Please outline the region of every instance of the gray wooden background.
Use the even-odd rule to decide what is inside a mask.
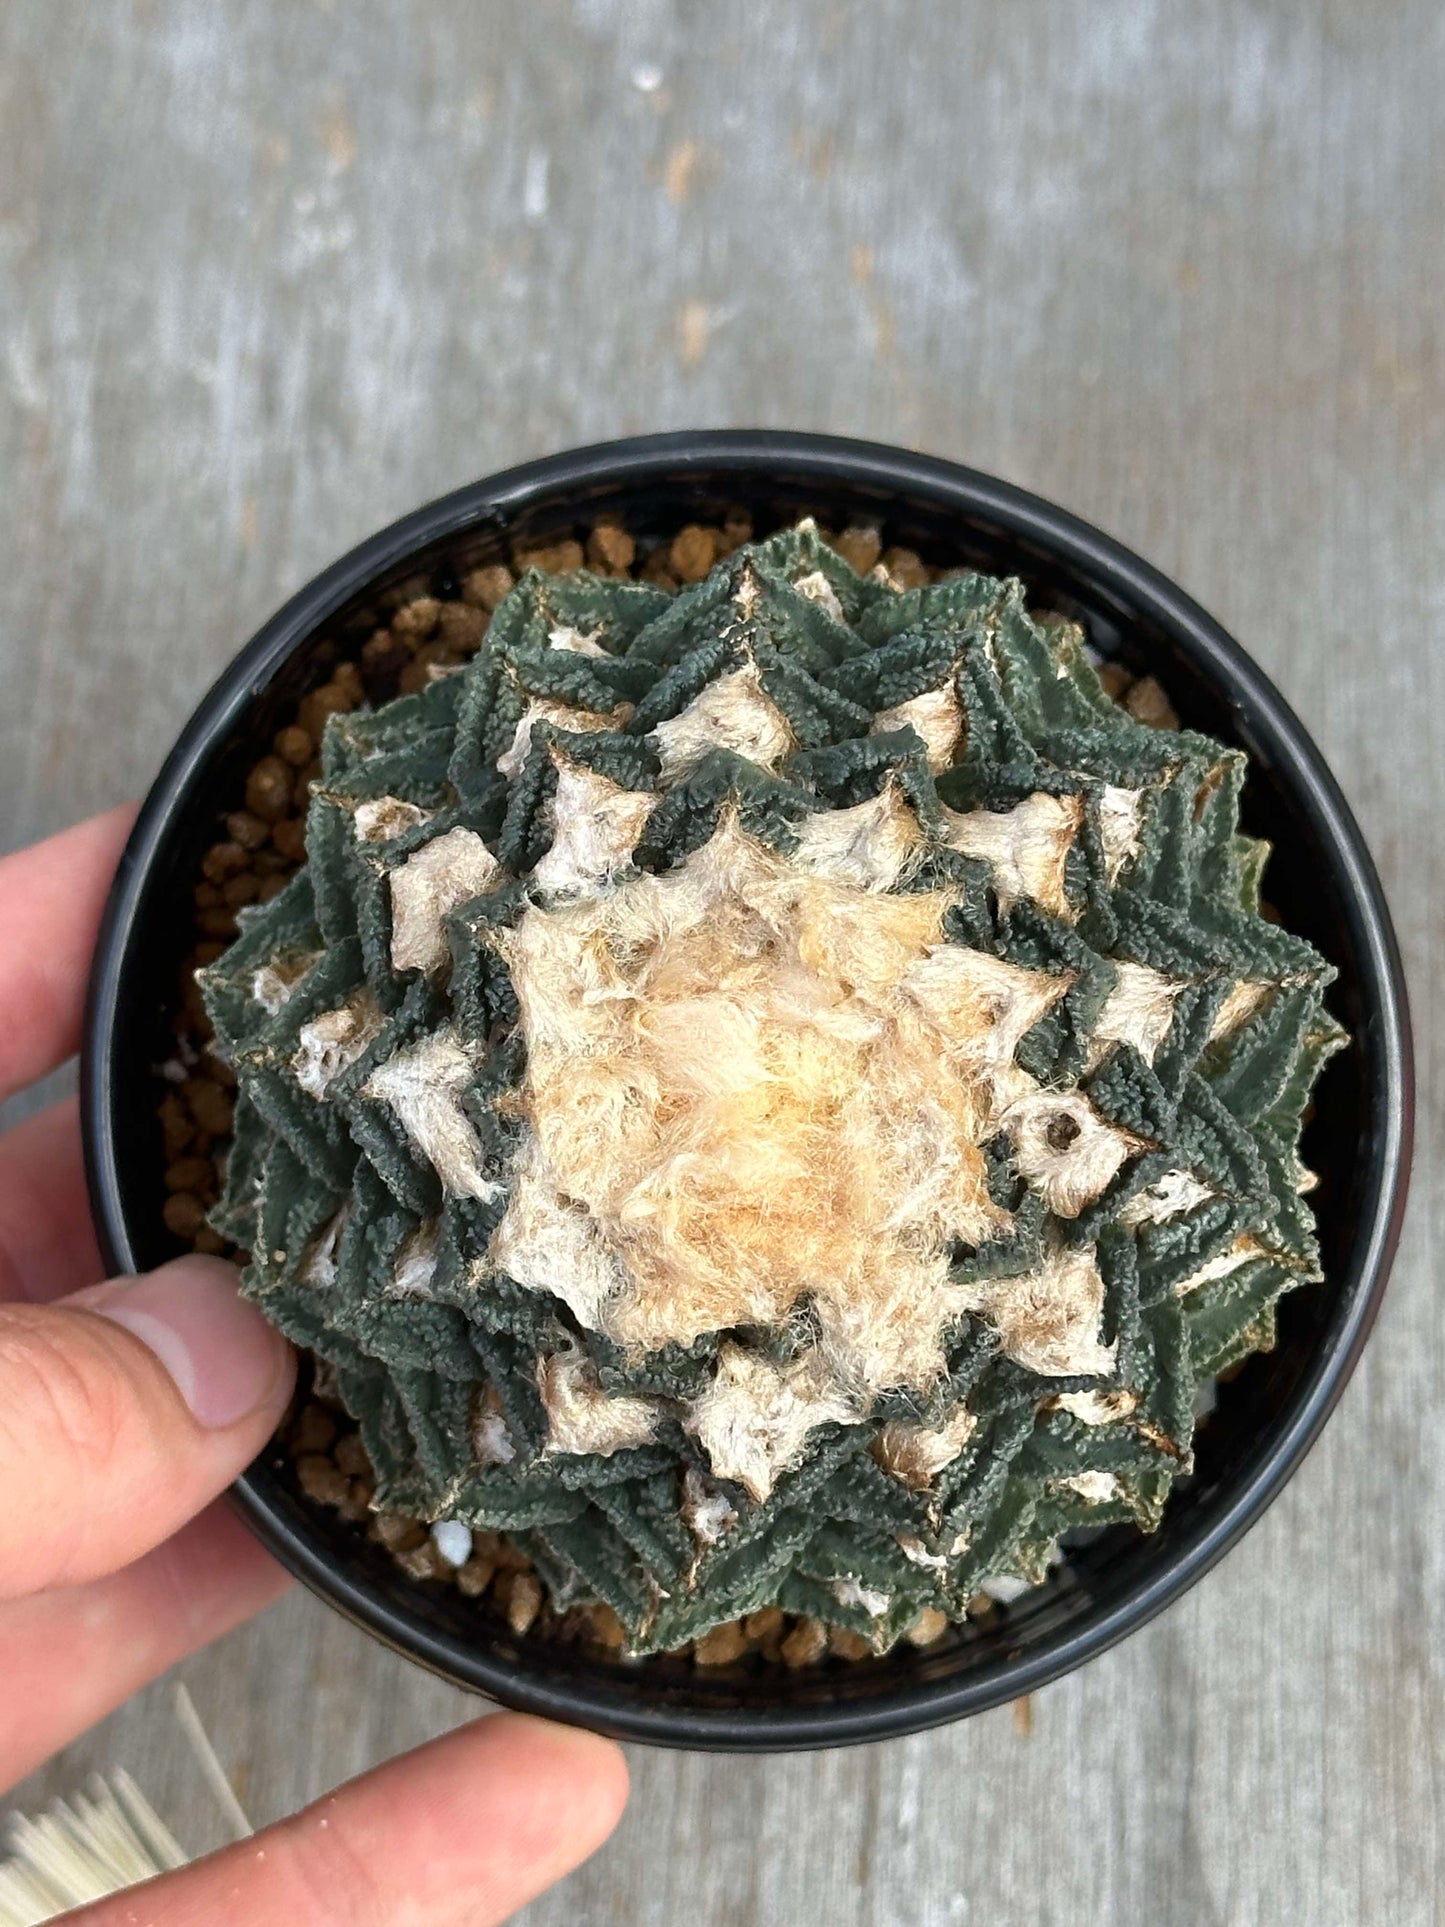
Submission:
[[[1445,1614],[1445,1320],[1438,1278],[1445,680],[1445,14],[1437,0],[993,0],[810,0],[727,8],[693,0],[438,0],[368,7],[343,0],[4,0],[0,40],[0,835],[8,847],[142,788],[203,685],[277,600],[364,533],[440,491],[521,457],[628,431],[692,424],[782,424],[876,436],[958,457],[1054,497],[1133,544],[1213,608],[1279,680],[1335,762],[1392,887],[1421,1026],[1422,1126],[1415,1200],[1390,1302],[1364,1366],[1318,1451],[1251,1540],[1164,1621],[1017,1712],[865,1751],[753,1761],[635,1752],[632,1810],[600,1858],[524,1916],[528,1925],[877,1927],[1418,1923],[1441,1918]],[[473,1707],[298,1596],[181,1670],[258,1821],[467,1716]],[[217,1833],[158,1687],[18,1792],[32,1806],[99,1764],[128,1763],[192,1845]]]

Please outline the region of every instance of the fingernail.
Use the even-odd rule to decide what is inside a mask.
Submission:
[[[228,1427],[274,1399],[293,1364],[290,1348],[255,1307],[239,1296],[237,1272],[232,1267],[214,1259],[184,1258],[143,1277],[105,1285],[76,1295],[72,1302],[111,1320],[133,1334],[161,1361],[199,1425],[211,1429]]]

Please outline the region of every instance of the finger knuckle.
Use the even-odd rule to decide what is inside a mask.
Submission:
[[[279,1842],[286,1870],[298,1901],[308,1903],[324,1911],[302,1917],[339,1919],[364,1927],[377,1927],[395,1917],[388,1906],[384,1883],[371,1856],[353,1837],[341,1803],[332,1795],[285,1825]]]
[[[50,1460],[61,1453],[97,1470],[113,1460],[127,1429],[129,1409],[124,1387],[84,1333],[77,1330],[72,1318],[53,1312],[10,1317],[0,1329],[0,1372],[6,1428],[31,1456],[42,1449]]]

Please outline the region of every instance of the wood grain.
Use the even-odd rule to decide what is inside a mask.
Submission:
[[[613,434],[682,424],[784,424],[877,436],[964,459],[1056,498],[1139,549],[1211,607],[1277,677],[1337,767],[1393,890],[1420,1020],[1422,1111],[1416,1198],[1390,1301],[1363,1368],[1319,1449],[1249,1542],[1164,1620],[1038,1699],[1030,1732],[1007,1713],[859,1753],[752,1761],[635,1752],[632,1811],[598,1860],[524,1916],[528,1923],[875,1926],[1431,1922],[1445,1887],[1441,1655],[1445,1650],[1445,1301],[1438,1288],[1442,1071],[1433,1014],[1442,986],[1445,633],[1445,164],[1440,136],[1445,16],[1435,1],[1099,0],[942,8],[925,0],[795,0],[787,8],[706,8],[675,0],[442,0],[372,9],[300,0],[136,0],[92,9],[8,0],[0,30],[0,838],[12,846],[142,787],[202,687],[275,602],[349,543],[422,499],[516,458]],[[298,1596],[183,1670],[252,1814],[261,1821],[474,1709]],[[219,1833],[157,1687],[17,1791],[32,1806],[102,1764],[126,1762],[193,1846]]]

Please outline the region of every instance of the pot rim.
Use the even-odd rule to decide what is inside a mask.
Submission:
[[[1268,1449],[1193,1520],[1166,1563],[1111,1603],[1043,1636],[1032,1650],[981,1662],[956,1679],[921,1679],[865,1699],[745,1708],[646,1701],[626,1681],[562,1679],[494,1656],[395,1607],[360,1569],[349,1570],[277,1500],[257,1461],[231,1488],[234,1505],[281,1563],[355,1623],[438,1674],[523,1710],[646,1742],[732,1751],[764,1751],[871,1741],[938,1725],[1033,1691],[1103,1651],[1162,1611],[1216,1564],[1272,1502],[1313,1444],[1352,1373],[1378,1310],[1401,1230],[1413,1140],[1414,1072],[1405,981],[1383,888],[1359,828],[1321,753],[1278,691],[1242,649],[1191,597],[1116,540],[1039,497],[973,469],[878,443],[776,430],[699,430],[635,437],[550,455],[454,490],[367,538],[295,593],[225,668],[191,715],[147,796],[116,872],[97,942],[84,1029],[81,1101],[87,1180],[102,1251],[110,1271],[135,1270],[114,1126],[118,994],[137,945],[146,877],[198,777],[275,673],[326,619],[414,551],[479,530],[505,531],[522,511],[593,488],[666,484],[690,473],[785,476],[790,485],[853,486],[881,509],[889,496],[921,500],[1077,572],[1132,625],[1143,614],[1185,647],[1232,709],[1240,741],[1281,773],[1336,865],[1341,892],[1357,920],[1370,1116],[1377,1144],[1361,1215],[1366,1224],[1332,1319],[1273,1426]]]

